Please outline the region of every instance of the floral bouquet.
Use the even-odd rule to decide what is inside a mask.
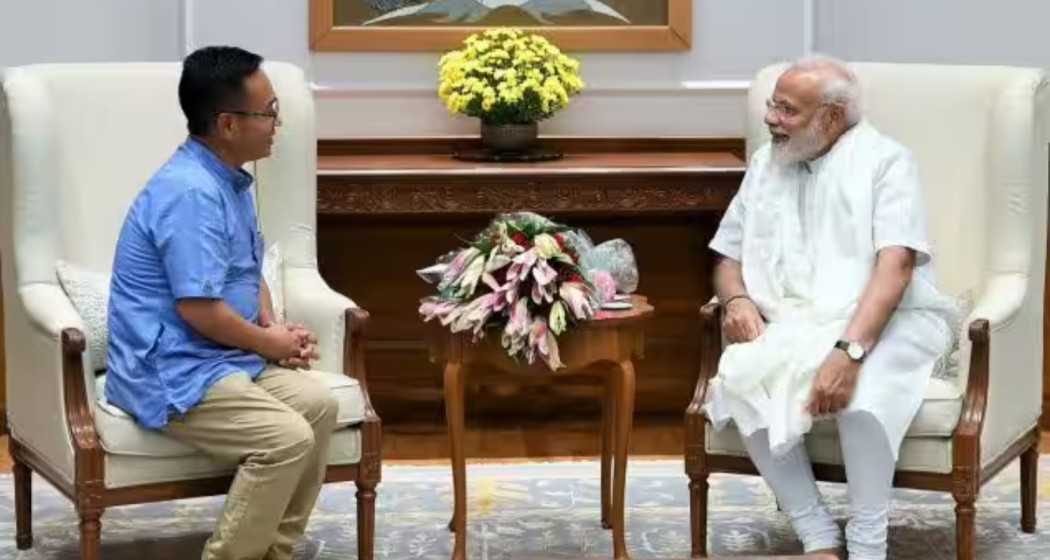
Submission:
[[[549,117],[569,103],[569,97],[583,90],[584,84],[579,75],[579,62],[567,56],[541,36],[524,32],[515,28],[495,28],[467,38],[462,49],[449,52],[440,59],[440,81],[438,93],[450,112],[476,117],[490,125],[530,124]]]
[[[499,215],[464,248],[446,255],[435,265],[418,272],[424,279],[437,283],[438,295],[422,298],[419,311],[425,322],[436,318],[453,332],[472,332],[475,341],[484,337],[487,330],[500,330],[502,346],[512,358],[524,358],[530,365],[540,358],[552,371],[562,367],[557,338],[576,322],[591,319],[602,305],[614,299],[619,282],[607,269],[581,267],[581,253],[592,253],[594,248],[586,235],[533,213],[523,212]]]

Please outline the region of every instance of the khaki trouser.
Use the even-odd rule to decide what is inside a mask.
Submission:
[[[269,366],[254,382],[245,374],[238,373],[225,377],[210,388],[201,402],[181,417],[174,417],[164,429],[167,434],[196,447],[218,460],[240,463],[215,531],[205,545],[201,560],[291,560],[294,543],[302,536],[324,479],[329,442],[336,422],[338,405],[327,386],[314,378],[297,371]]]

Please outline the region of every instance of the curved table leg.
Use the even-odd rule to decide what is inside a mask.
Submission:
[[[601,430],[601,470],[600,474],[601,510],[601,526],[605,529],[612,529],[610,518],[610,507],[612,472],[611,468],[613,447],[615,396],[615,382],[613,378],[605,378],[604,383],[604,391],[602,405]]]
[[[446,409],[446,419],[449,436],[454,495],[454,513],[450,525],[455,534],[452,560],[466,560],[466,491],[464,443],[464,384],[465,368],[459,363],[449,362],[444,369],[444,393]]]
[[[618,364],[617,370],[611,374],[616,378],[615,441],[614,476],[612,514],[614,558],[618,560],[625,560],[629,558],[625,541],[625,492],[627,457],[633,421],[635,390],[635,371],[632,361],[625,361]]]

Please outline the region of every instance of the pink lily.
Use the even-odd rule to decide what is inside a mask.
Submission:
[[[528,275],[538,258],[538,256],[534,248],[526,251],[513,258],[512,263],[522,265],[516,268],[512,264],[507,276],[507,280],[524,279]]]
[[[459,332],[467,330],[472,330],[476,338],[478,338],[485,324],[492,312],[492,305],[496,298],[494,293],[487,293],[465,304],[461,304],[462,310],[458,317],[451,325],[450,330],[453,332]]]
[[[446,300],[433,296],[422,299],[419,309],[419,313],[423,316],[425,322],[437,318],[441,318],[453,310],[456,306],[455,301]]]
[[[438,291],[443,291],[456,283],[467,267],[473,260],[482,253],[474,247],[470,247],[459,252],[449,264],[442,276],[442,279],[438,287]]]

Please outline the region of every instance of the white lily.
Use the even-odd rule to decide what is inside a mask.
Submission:
[[[559,290],[559,294],[562,300],[567,304],[575,319],[582,320],[590,319],[594,313],[586,288],[581,282],[567,282],[562,284]]]
[[[482,253],[474,247],[470,247],[459,252],[448,265],[443,274],[442,279],[438,287],[438,291],[443,291],[451,286],[455,285],[466,269],[473,261],[477,257]]]
[[[459,281],[459,288],[456,292],[457,297],[470,297],[474,292],[484,270],[485,259],[479,254],[468,266],[462,275]]]
[[[512,262],[512,258],[504,254],[500,253],[498,248],[493,250],[485,266],[485,271],[490,273],[506,266]]]
[[[553,371],[555,371],[565,366],[560,359],[560,351],[554,332],[546,332],[548,353],[546,357],[546,361],[549,368]]]
[[[552,305],[548,319],[550,330],[556,335],[560,335],[566,330],[567,326],[565,307],[561,301],[557,301]]]
[[[561,253],[562,253],[561,249],[556,239],[551,235],[546,233],[537,235],[533,239],[533,243],[539,257],[543,259],[550,259]]]

